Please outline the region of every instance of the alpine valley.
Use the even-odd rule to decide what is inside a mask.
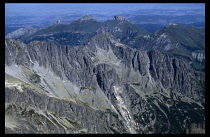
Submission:
[[[63,24],[59,21],[49,26],[42,28],[33,28],[31,27],[21,28],[8,34],[5,39],[5,134],[12,134],[34,133],[39,134],[69,134],[73,133],[90,134],[100,133],[107,134],[131,134],[182,134],[205,133],[205,28],[200,28],[192,26],[188,26],[171,23],[163,28],[154,33],[150,33],[130,22],[122,16],[116,15],[112,20],[108,20],[104,22],[99,22],[90,15],[86,15],[70,24]]]

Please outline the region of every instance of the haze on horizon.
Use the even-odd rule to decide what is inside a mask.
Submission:
[[[29,16],[27,15],[36,16],[44,15],[47,16],[53,15],[74,14],[79,14],[77,13],[86,14],[104,14],[102,15],[111,14],[118,14],[122,13],[131,12],[144,9],[145,10],[154,9],[158,10],[158,9],[162,10],[174,10],[179,11],[179,10],[184,14],[189,14],[188,11],[195,10],[199,10],[199,12],[204,13],[205,13],[205,4],[203,3],[5,3],[5,16]],[[165,11],[165,15],[166,14],[168,13]]]

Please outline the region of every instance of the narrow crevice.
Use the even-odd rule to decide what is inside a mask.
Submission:
[[[184,74],[182,72],[182,81],[181,79],[182,83],[182,89],[184,85]]]
[[[97,80],[97,82],[100,88],[103,89],[104,89],[103,82],[101,77],[98,73],[96,76]]]
[[[140,54],[139,56],[140,52],[138,52],[137,57],[138,67],[140,74],[142,74],[141,65],[140,58]]]
[[[135,71],[135,60],[137,52],[135,52],[135,53],[132,60],[132,66]]]
[[[149,70],[152,71],[154,70],[153,66],[153,62],[152,53],[154,51],[150,51],[148,52],[147,52],[149,59],[150,63]]]
[[[172,64],[174,72],[174,80],[175,82],[177,71],[177,67],[175,61],[175,57],[172,61]]]

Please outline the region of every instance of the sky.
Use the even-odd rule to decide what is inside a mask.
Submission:
[[[131,12],[136,10],[147,9],[161,9],[186,10],[199,9],[205,11],[205,4],[203,3],[81,3],[31,3],[5,3],[5,15],[8,16],[15,16],[20,15],[18,16],[31,15],[39,16],[42,15],[55,15],[68,14],[85,13],[93,14],[98,13],[103,14],[118,13],[122,13],[127,11]]]

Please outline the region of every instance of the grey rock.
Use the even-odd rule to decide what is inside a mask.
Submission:
[[[115,21],[116,20],[120,20],[121,21],[126,20],[127,22],[127,19],[119,15],[118,15],[114,16]]]
[[[14,116],[14,121],[19,121],[21,129],[12,128],[8,126],[4,129],[9,133],[24,133],[28,132],[33,133],[128,133],[184,133],[194,123],[198,123],[202,125],[205,121],[205,73],[196,70],[187,62],[169,55],[161,53],[157,51],[144,51],[133,49],[119,42],[114,36],[107,32],[103,32],[96,35],[84,46],[73,47],[38,41],[33,41],[26,45],[19,41],[11,39],[5,39],[5,67],[8,69],[15,65],[23,67],[27,67],[37,75],[24,76],[23,78],[33,78],[32,82],[27,85],[26,80],[21,87],[23,92],[20,91],[20,86],[11,86],[8,83],[10,79],[5,79],[5,117]],[[43,78],[48,83],[54,80],[45,78],[46,76],[39,72],[40,69],[46,69],[51,72],[54,78],[58,79],[56,84],[64,83],[60,81],[67,81],[76,85],[74,88],[80,88],[80,92],[69,88],[69,94],[75,94],[79,98],[70,96],[65,99],[55,95],[47,93],[48,92],[45,88],[41,88]],[[105,110],[100,110],[94,102],[96,96],[106,101],[105,105],[111,105]],[[6,71],[7,75],[16,76],[10,71]],[[93,97],[90,102],[85,102],[89,97]],[[50,84],[49,88],[56,90],[54,86]],[[36,121],[46,121],[42,124]],[[20,76],[19,80],[25,81]],[[56,94],[63,92],[61,89]],[[21,75],[21,71],[16,72]],[[8,121],[8,125],[12,123]]]

